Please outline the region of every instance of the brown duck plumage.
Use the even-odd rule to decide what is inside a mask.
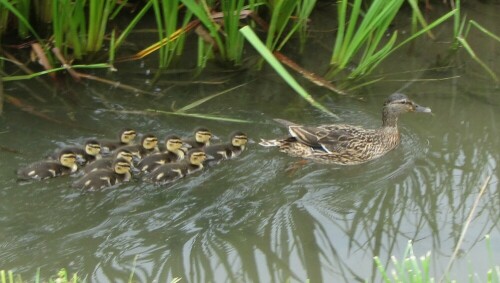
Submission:
[[[263,140],[259,143],[263,146],[274,146],[279,147],[279,150],[293,156],[306,158],[325,163],[332,163],[346,165],[351,165],[363,163],[378,158],[398,146],[400,142],[400,136],[397,124],[398,116],[403,113],[410,112],[419,112],[430,113],[431,109],[419,105],[410,100],[403,94],[399,93],[395,93],[388,98],[384,104],[382,119],[382,127],[375,129],[367,129],[357,126],[342,124],[323,125],[314,127],[304,126],[280,119],[276,119],[276,121],[288,127],[291,136],[285,139],[273,140]]]

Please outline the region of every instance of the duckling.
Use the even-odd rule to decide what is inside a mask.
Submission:
[[[169,183],[193,173],[200,170],[204,168],[203,164],[207,157],[204,151],[200,149],[191,149],[187,154],[186,159],[179,162],[165,164],[158,167],[153,171],[149,174],[145,176],[145,180],[158,184],[165,184]]]
[[[113,165],[114,160],[122,158],[126,160],[131,164],[133,163],[133,153],[128,150],[123,148],[119,148],[113,152],[113,155],[97,160],[83,168],[84,175],[85,174],[87,174],[93,171],[95,171],[101,169],[112,168],[112,163]]]
[[[315,126],[304,126],[280,119],[274,120],[286,126],[291,136],[283,139],[263,140],[258,144],[268,147],[278,147],[280,151],[295,157],[301,157],[324,163],[330,163],[344,165],[353,165],[363,163],[380,157],[397,147],[400,142],[400,135],[397,124],[398,118],[400,114],[410,112],[431,113],[431,109],[426,107],[421,106],[410,100],[406,95],[399,93],[394,93],[384,102],[382,113],[382,126],[376,129],[367,129],[357,126],[342,124],[338,124]]]
[[[124,158],[117,158],[113,163],[112,168],[102,169],[90,172],[79,179],[72,184],[73,187],[92,191],[115,185],[115,184],[129,181],[131,177],[131,165],[129,161]]]
[[[205,153],[211,158],[206,160],[209,164],[218,163],[223,160],[234,158],[241,154],[245,150],[248,139],[247,135],[242,132],[238,131],[230,134],[230,142],[221,144],[211,145],[204,148]]]
[[[83,148],[79,147],[70,147],[62,149],[57,151],[49,157],[49,158],[57,161],[61,151],[68,149],[75,153],[77,157],[77,161],[78,165],[83,166],[90,163],[95,162],[93,161],[98,160],[102,157],[100,153],[101,147],[98,141],[94,139],[88,139],[85,143]]]
[[[166,149],[160,153],[155,153],[143,158],[138,164],[136,168],[142,172],[150,172],[162,165],[166,163],[170,163],[179,161],[184,159],[185,154],[182,149],[183,143],[179,137],[175,135],[171,135],[166,138],[165,145]]]
[[[194,130],[194,138],[192,138],[184,140],[184,143],[190,148],[188,149],[203,148],[206,146],[210,145],[210,141],[213,135],[212,134],[208,129],[203,127],[200,127]]]
[[[61,176],[70,174],[76,172],[78,168],[76,162],[76,154],[72,151],[68,149],[60,151],[59,156],[57,161],[49,160],[36,162],[18,170],[17,169],[17,173],[18,179],[23,180],[27,180],[34,179],[39,180]]]
[[[158,145],[158,140],[156,136],[152,134],[147,134],[142,137],[141,142],[140,144],[136,145],[129,145],[120,147],[117,149],[122,149],[129,150],[135,156],[139,159],[141,159],[153,153],[158,152],[159,152]]]
[[[100,140],[99,142],[101,146],[101,151],[107,153],[109,153],[115,150],[116,148],[133,144],[134,141],[136,137],[136,131],[130,128],[126,128],[122,130],[121,130],[118,135],[119,139],[117,140]]]

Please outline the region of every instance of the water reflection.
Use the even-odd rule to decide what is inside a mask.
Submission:
[[[13,269],[31,277],[39,266],[46,275],[64,267],[94,282],[128,282],[131,271],[138,282],[165,282],[179,276],[187,282],[303,282],[329,282],[378,281],[372,257],[376,255],[387,265],[391,255],[402,256],[408,239],[413,239],[416,254],[421,255],[432,249],[435,277],[443,270],[458,241],[480,188],[487,176],[492,176],[485,194],[480,201],[462,247],[463,254],[450,274],[455,278],[465,278],[467,259],[474,259],[474,270],[484,275],[488,263],[482,240],[485,234],[491,234],[493,243],[500,241],[500,194],[498,188],[499,169],[498,90],[480,78],[465,75],[459,80],[413,85],[408,91],[418,102],[433,109],[435,117],[418,117],[407,115],[401,118],[403,144],[382,158],[362,165],[347,167],[309,163],[296,170],[289,170],[298,160],[253,144],[242,156],[183,180],[167,188],[149,185],[136,181],[116,189],[84,194],[69,187],[72,177],[19,185],[13,179],[13,166],[25,164],[63,144],[81,143],[88,137],[111,137],[124,123],[143,132],[153,132],[162,137],[174,132],[186,137],[199,123],[223,138],[236,128],[246,131],[253,140],[285,134],[284,129],[273,122],[272,118],[285,118],[306,124],[329,123],[331,119],[311,108],[271,74],[256,81],[253,74],[235,74],[225,77],[227,84],[207,85],[169,85],[166,92],[136,96],[93,84],[70,90],[78,95],[67,101],[48,90],[42,98],[31,98],[21,90],[29,88],[29,94],[40,88],[38,83],[15,89],[40,112],[66,122],[61,124],[26,113],[7,104],[0,125],[0,145],[15,151],[0,151],[0,268]],[[397,86],[381,83],[363,91],[363,100],[327,96],[322,101],[347,122],[372,127],[379,125],[381,103],[389,93],[401,87],[399,81]],[[243,82],[250,82],[236,93],[231,93],[206,103],[195,111],[220,114],[256,122],[248,125],[165,116],[133,115],[125,111],[153,108],[169,109],[174,105],[184,105]],[[131,83],[141,84],[134,69],[116,76],[133,77]],[[497,256],[499,252],[497,244],[492,252]]]
[[[295,170],[289,170],[298,159],[252,144],[241,158],[229,161],[166,188],[133,182],[118,189],[92,193],[82,193],[69,187],[72,177],[19,185],[12,180],[10,168],[2,169],[3,182],[0,244],[1,266],[32,274],[36,268],[54,270],[64,266],[87,277],[91,281],[127,282],[133,269],[135,278],[140,282],[167,281],[179,276],[190,282],[283,282],[289,280],[293,282],[374,281],[378,279],[372,257],[377,255],[388,265],[390,255],[402,255],[408,238],[414,240],[417,255],[432,250],[437,274],[443,270],[456,244],[480,187],[487,176],[492,175],[486,194],[482,197],[462,248],[465,256],[485,258],[481,240],[485,234],[491,234],[493,239],[498,239],[500,196],[498,192],[498,116],[492,105],[498,105],[498,98],[492,93],[480,99],[456,92],[450,100],[423,96],[417,99],[437,112],[435,117],[403,117],[402,122],[402,145],[382,158],[359,166],[320,165],[309,163]],[[156,132],[162,136],[174,131],[188,135],[192,130],[194,122],[173,118],[130,116],[103,111],[92,113],[94,121],[113,121],[118,116],[138,128]],[[265,115],[256,115],[254,111],[230,112],[262,123],[255,125],[238,125],[254,139],[285,134],[284,129],[272,122],[273,117],[299,118],[294,104],[278,113],[263,102],[252,101],[254,108],[261,109]],[[38,121],[48,137],[35,140],[40,149],[19,147],[24,154],[6,153],[1,162],[22,164],[41,151],[48,152],[56,145],[84,141],[72,131],[61,133]],[[366,103],[357,101],[334,110],[347,121],[373,127],[378,126],[380,102],[386,94]],[[329,118],[313,111],[302,113],[304,123],[327,122]],[[217,134],[224,136],[233,123],[203,122]],[[2,141],[15,145],[18,139],[27,139],[11,121],[11,135]],[[461,263],[451,274],[464,275]],[[480,274],[485,264],[475,267]],[[144,100],[144,107],[150,107],[150,102]],[[207,104],[206,109],[211,109],[215,105]],[[251,103],[249,98],[240,102]]]

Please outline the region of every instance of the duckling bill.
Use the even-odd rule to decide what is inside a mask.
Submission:
[[[367,129],[357,126],[342,124],[338,124],[315,126],[304,126],[280,119],[274,120],[279,123],[285,125],[288,129],[290,136],[282,139],[266,140],[263,139],[259,144],[266,147],[278,147],[280,151],[295,157],[301,157],[324,163],[329,163],[345,165],[351,165],[360,164],[380,157],[397,147],[400,143],[400,135],[397,123],[399,115],[407,112],[431,113],[431,109],[426,107],[421,106],[409,99],[406,95],[400,93],[396,93],[389,96],[383,105],[382,114],[382,127],[375,129]]]

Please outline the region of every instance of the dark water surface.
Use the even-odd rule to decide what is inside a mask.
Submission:
[[[487,178],[491,176],[465,236],[460,255],[450,273],[453,278],[466,278],[471,267],[483,279],[489,266],[500,263],[500,194],[498,185],[500,152],[500,92],[494,81],[463,52],[459,53],[457,68],[430,70],[437,54],[443,55],[450,37],[449,26],[436,30],[437,42],[424,39],[392,56],[374,75],[385,75],[383,80],[342,97],[302,82],[319,100],[342,119],[337,120],[315,109],[301,99],[272,72],[230,72],[213,66],[192,82],[191,73],[162,73],[155,82],[154,60],[117,66],[120,71],[107,77],[152,93],[138,94],[95,82],[75,83],[68,79],[68,90],[56,90],[51,84],[32,81],[5,84],[6,93],[32,105],[37,113],[57,119],[53,122],[7,103],[0,122],[0,269],[11,269],[29,278],[40,267],[45,277],[64,267],[91,282],[127,282],[132,270],[138,282],[165,282],[179,276],[186,282],[296,282],[332,282],[379,281],[372,257],[379,256],[383,263],[388,263],[391,256],[402,257],[409,239],[413,241],[416,256],[422,256],[431,251],[433,276],[440,278],[457,243],[480,189]],[[80,144],[89,137],[114,137],[123,126],[132,127],[143,133],[153,132],[162,138],[171,133],[188,136],[196,126],[206,126],[224,141],[232,130],[243,130],[255,141],[285,135],[285,130],[271,120],[278,117],[309,125],[340,122],[374,128],[380,126],[381,106],[387,95],[401,89],[419,104],[432,108],[434,115],[408,114],[401,117],[402,144],[396,149],[376,161],[350,167],[309,163],[299,166],[296,159],[253,143],[241,157],[182,180],[169,187],[156,187],[136,180],[118,187],[97,192],[84,193],[69,186],[74,177],[22,184],[16,182],[13,171],[18,167],[39,159],[62,145]],[[188,111],[247,120],[252,123],[235,123],[169,115],[153,115],[145,109],[170,110],[241,84],[240,88],[215,98]],[[303,65],[319,73],[325,68],[333,32],[316,29],[305,56],[295,58]],[[478,55],[500,75],[500,44],[475,31],[472,44]],[[477,4],[468,7],[469,15],[496,34],[500,34],[500,21],[493,16],[500,6]],[[489,258],[484,237],[491,235],[493,260]]]

